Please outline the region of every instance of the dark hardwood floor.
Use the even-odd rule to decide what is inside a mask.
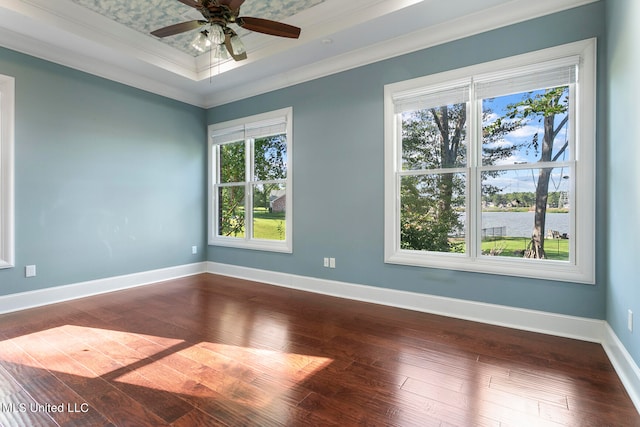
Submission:
[[[600,345],[318,295],[213,275],[201,275],[0,316],[0,426],[197,426],[216,425],[243,426],[341,426],[360,425],[383,426],[640,426],[640,418]]]

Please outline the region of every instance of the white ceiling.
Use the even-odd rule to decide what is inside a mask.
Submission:
[[[299,40],[238,31],[247,48],[248,60],[241,61],[211,62],[209,53],[198,56],[188,46],[193,33],[160,40],[147,33],[171,24],[198,18],[193,9],[175,0],[0,0],[0,45],[12,49],[201,107],[211,107],[456,39],[595,1],[591,0],[260,0],[245,0],[240,15],[277,20],[303,28]]]

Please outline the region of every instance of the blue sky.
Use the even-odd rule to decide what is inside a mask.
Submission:
[[[542,123],[536,117],[524,126],[505,136],[503,140],[496,142],[493,146],[510,146],[514,144],[527,144],[515,151],[511,157],[501,160],[496,164],[503,165],[512,165],[518,163],[535,163],[539,161],[540,153],[533,148],[530,143],[534,135],[538,132],[538,138],[541,144],[544,133]],[[525,170],[514,170],[506,172],[497,178],[492,178],[489,183],[503,189],[503,193],[514,192],[535,192],[535,187],[537,180],[538,169],[527,169]],[[523,93],[498,97],[484,101],[485,108],[489,108],[494,112],[489,117],[488,121],[492,121],[496,118],[504,115],[507,105],[519,102],[523,97]],[[552,174],[549,191],[568,191],[570,182],[568,168],[555,168]],[[554,155],[566,142],[568,126],[565,125],[556,138],[554,145]],[[557,161],[569,160],[570,156],[569,148],[559,157]],[[556,125],[561,122],[562,117],[556,117]]]

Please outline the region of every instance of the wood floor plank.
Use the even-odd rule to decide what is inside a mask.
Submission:
[[[392,426],[581,426],[640,426],[640,417],[600,345],[309,293],[210,274],[204,274],[0,316],[0,426],[110,426],[334,426],[369,425]],[[87,411],[9,411],[24,404],[82,404]]]
[[[0,426],[23,427],[49,427],[60,425],[46,412],[42,412],[32,408],[36,403],[24,389],[20,391],[9,395],[3,396],[0,400]]]

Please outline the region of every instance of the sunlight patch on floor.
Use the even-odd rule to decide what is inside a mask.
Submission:
[[[179,339],[122,331],[72,325],[65,325],[13,338],[4,342],[0,349],[0,360],[15,364],[53,372],[91,379],[101,377],[111,382],[126,384],[131,386],[204,398],[218,398],[230,403],[258,408],[269,405],[277,398],[290,392],[290,388],[332,363],[331,358],[260,348],[247,347],[210,342],[190,343]]]

